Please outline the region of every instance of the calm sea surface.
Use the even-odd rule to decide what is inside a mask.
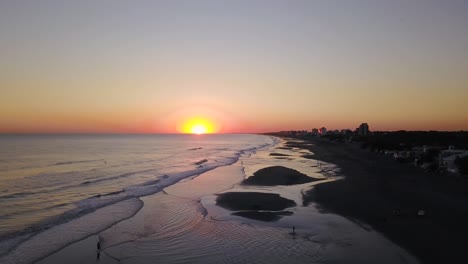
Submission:
[[[15,135],[2,135],[0,141],[0,242],[29,233],[33,233],[85,214],[99,208],[111,205],[121,201],[154,193],[177,181],[223,165],[233,164],[241,154],[274,144],[274,139],[266,136],[256,135]]]

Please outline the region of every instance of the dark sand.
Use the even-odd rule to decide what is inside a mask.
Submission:
[[[277,147],[277,149],[289,150],[293,149],[290,147]]]
[[[233,211],[240,211],[231,214],[261,221],[275,221],[286,215],[290,215],[294,212],[284,211],[280,211],[290,207],[296,206],[296,202],[282,197],[278,194],[254,192],[229,192],[218,195],[217,201],[217,205]],[[258,170],[250,177],[244,180],[241,184],[248,185],[264,186],[287,185],[302,184],[318,180],[293,169],[288,168],[281,166],[273,166]]]
[[[388,157],[360,149],[356,144],[337,143],[317,138],[308,140],[305,144],[294,141],[289,142],[287,146],[307,149],[316,154],[303,156],[338,165],[346,179],[317,185],[314,189],[305,196],[306,201],[316,201],[323,210],[333,212],[361,222],[365,222],[394,242],[398,244],[420,259],[424,263],[466,263],[468,259],[466,251],[468,242],[468,184],[466,180],[444,175],[429,174],[410,164],[401,164]],[[420,210],[425,210],[426,216],[420,216],[416,214]],[[308,145],[311,141],[314,145]]]
[[[288,216],[293,214],[293,212],[289,211],[281,211],[277,212],[265,211],[238,211],[240,212],[235,212],[231,214],[234,215],[243,217],[251,219],[263,221],[267,222],[271,222],[279,220],[282,216]]]
[[[233,211],[238,211],[231,214],[251,219],[262,221],[278,221],[282,216],[294,214],[293,212],[285,211],[281,211],[287,208],[296,206],[296,202],[282,197],[278,194],[254,192],[226,192],[218,195],[216,202],[217,205]]]
[[[274,166],[265,168],[255,171],[254,175],[244,180],[241,184],[250,185],[260,185],[264,186],[283,185],[290,185],[301,184],[315,181],[321,179],[316,179],[308,176],[300,172],[293,169],[288,168],[281,166]]]
[[[272,156],[276,156],[283,157],[290,156],[290,155],[279,153],[271,153],[268,155]]]
[[[228,192],[226,193],[219,194],[216,201],[217,205],[233,211],[250,210],[257,210],[278,211],[286,209],[286,208],[296,206],[296,203],[293,201],[282,197],[278,194],[269,193],[253,192]]]

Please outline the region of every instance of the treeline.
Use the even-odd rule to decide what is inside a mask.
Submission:
[[[458,149],[468,149],[468,132],[449,132],[427,131],[398,131],[394,132],[373,132],[371,136],[361,137],[357,136],[353,138],[353,141],[357,141],[362,142],[364,149],[368,147],[374,150],[410,150],[414,147],[418,147],[426,145],[431,146],[448,148],[451,145]]]
[[[466,157],[458,157],[455,161],[455,163],[459,169],[460,174],[462,174],[468,176],[468,156],[464,156]]]

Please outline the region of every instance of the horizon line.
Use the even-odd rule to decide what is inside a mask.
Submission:
[[[267,134],[284,132],[291,131],[310,131],[306,129],[291,129],[289,130],[283,130],[263,132],[237,132],[205,133],[201,134],[189,133],[183,133],[175,132],[171,133],[163,132],[0,132],[0,135],[193,135],[197,136],[210,135],[218,135],[241,134]],[[410,130],[401,129],[397,130],[375,130],[370,132],[374,132],[382,133],[387,132],[448,132],[446,133],[454,132],[468,132],[467,130],[459,129],[461,130]],[[340,130],[344,130],[342,129],[332,129],[329,131]]]

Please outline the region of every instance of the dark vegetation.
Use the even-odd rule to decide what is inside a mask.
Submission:
[[[468,156],[464,156],[466,157],[457,157],[459,158],[455,159],[455,163],[458,167],[460,174],[465,175],[463,176],[468,177]],[[468,193],[468,190],[467,191]]]
[[[439,155],[442,150],[446,150],[450,147],[461,150],[468,150],[468,132],[461,131],[455,132],[423,131],[398,131],[394,132],[373,132],[367,136],[336,134],[328,134],[322,138],[335,142],[357,142],[361,143],[361,148],[377,152],[392,151],[408,151],[408,155],[396,157],[396,161],[400,163],[410,163],[415,162],[415,165],[421,166],[424,164],[424,169],[429,172],[433,172],[445,174],[444,168],[439,168]],[[426,146],[426,151],[421,154],[423,146]],[[419,147],[420,152],[413,151]],[[464,165],[459,165],[459,167]]]
[[[468,149],[468,132],[449,132],[427,131],[398,131],[396,132],[373,132],[372,135],[365,137],[358,137],[360,136],[353,137],[353,141],[362,142],[363,148],[369,148],[372,150],[410,150],[415,147],[426,145],[430,146],[447,147],[453,145],[459,149]]]
[[[368,224],[391,240],[398,244],[420,259],[422,263],[456,263],[465,258],[466,244],[468,229],[468,178],[452,177],[454,175],[447,175],[428,173],[412,164],[397,164],[393,158],[363,149],[356,143],[340,143],[316,137],[310,137],[304,144],[294,141],[289,142],[286,146],[310,149],[314,154],[306,157],[332,163],[338,165],[346,179],[316,185],[312,191],[304,195],[304,202],[315,201],[323,211],[330,211]],[[408,141],[416,140],[415,136],[421,133],[401,134],[397,133],[395,138],[389,137],[382,147],[393,146],[397,148],[409,145]],[[457,142],[447,139],[453,137],[458,139],[458,132],[449,135],[442,133],[440,137],[434,137],[434,143],[464,146],[465,142],[465,132]],[[462,171],[466,172],[467,158],[458,158],[457,163]],[[422,138],[417,140],[418,144],[431,144],[432,140],[422,134]],[[424,159],[430,160],[434,158],[437,152],[429,152]],[[401,140],[406,143],[400,146]],[[426,135],[435,135],[430,132]]]

